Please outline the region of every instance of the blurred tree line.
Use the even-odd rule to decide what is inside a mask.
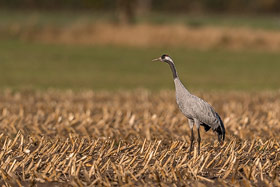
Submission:
[[[175,13],[190,13],[194,12],[199,13],[232,13],[230,14],[239,13],[243,13],[247,14],[254,13],[280,13],[280,0],[194,0],[196,1],[190,0],[134,0],[0,0],[0,8],[13,9],[28,9],[51,10],[85,10],[110,11],[110,12],[114,11],[118,13],[119,19],[123,22],[133,22],[134,16],[138,14],[139,15],[147,13],[151,11]]]

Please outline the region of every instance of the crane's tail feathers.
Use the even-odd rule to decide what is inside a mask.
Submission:
[[[218,133],[218,138],[219,142],[220,142],[224,141],[225,137],[225,130],[223,122],[218,114],[217,115],[218,119],[219,117],[219,125],[217,129],[214,130]]]

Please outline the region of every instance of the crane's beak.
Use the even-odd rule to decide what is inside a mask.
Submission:
[[[161,57],[157,58],[152,60],[153,61],[162,61]]]

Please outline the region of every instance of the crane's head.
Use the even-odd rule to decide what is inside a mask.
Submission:
[[[173,64],[173,61],[168,55],[164,54],[162,56],[151,61],[159,61],[169,63],[167,62],[172,62]]]

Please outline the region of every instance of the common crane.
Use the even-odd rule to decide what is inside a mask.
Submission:
[[[195,124],[198,134],[197,138],[198,148],[198,154],[200,154],[200,141],[201,143],[200,131],[199,129],[201,124],[203,126],[206,132],[210,129],[214,130],[218,135],[218,140],[221,144],[225,138],[225,130],[224,125],[220,117],[217,112],[215,112],[214,108],[209,104],[200,98],[196,96],[191,94],[184,86],[181,82],[178,76],[173,60],[167,55],[165,54],[160,57],[151,61],[159,61],[168,63],[172,71],[175,85],[176,95],[176,101],[178,105],[180,110],[188,119],[189,124],[191,131],[191,135],[190,139],[191,143],[190,145],[189,152],[191,153],[193,146],[194,137],[193,130]]]

